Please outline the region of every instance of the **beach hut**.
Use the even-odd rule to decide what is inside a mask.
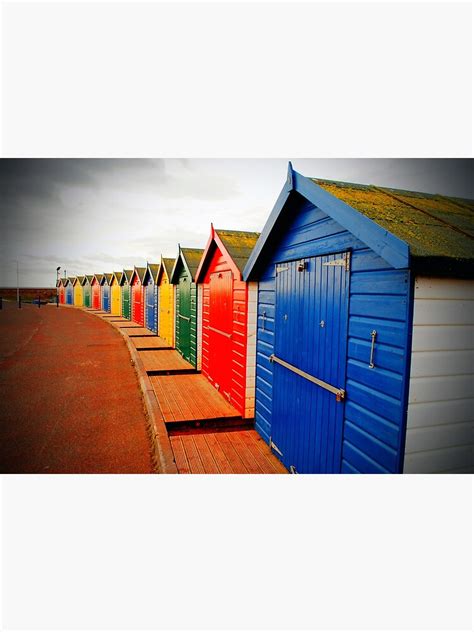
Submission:
[[[77,276],[74,280],[73,285],[74,301],[74,305],[79,307],[83,307],[83,281],[85,277],[81,276]]]
[[[196,368],[200,368],[197,362],[197,286],[195,280],[196,272],[204,251],[200,249],[183,248],[179,247],[179,252],[172,271],[170,281],[175,287],[175,346],[179,353]]]
[[[93,275],[86,275],[82,277],[83,281],[82,283],[83,289],[83,304],[85,308],[90,308],[92,304],[91,295],[91,286]]]
[[[66,289],[67,279],[65,278],[60,278],[57,283],[59,299],[59,303],[61,304],[65,304],[66,302]]]
[[[74,292],[73,287],[74,277],[69,277],[68,279],[67,277],[66,290],[66,304],[69,305],[73,305],[74,303]]]
[[[111,279],[110,286],[111,314],[116,316],[120,316],[122,308],[121,303],[121,279],[124,272],[113,272]]]
[[[121,313],[123,317],[129,320],[131,319],[131,306],[130,285],[133,274],[133,270],[124,270],[121,279],[120,283],[121,287]]]
[[[135,267],[131,278],[132,320],[139,325],[144,326],[144,297],[143,282],[147,269],[142,267]]]
[[[174,319],[174,287],[170,282],[171,273],[176,259],[161,257],[161,261],[157,277],[158,293],[158,332],[160,337],[167,341],[170,346],[174,347],[174,330],[175,326]]]
[[[258,233],[222,230],[218,230],[211,226],[211,234],[196,273],[196,280],[198,287],[198,340],[202,339],[202,372],[219,391],[237,410],[245,418],[252,418],[254,414],[255,357],[256,303],[257,283],[248,284],[243,280],[242,272],[258,238]]]
[[[110,289],[112,278],[112,273],[106,273],[102,275],[101,286],[101,307],[103,311],[107,312],[111,312],[111,287]]]
[[[286,182],[244,271],[245,280],[258,282],[257,372],[256,381],[256,428],[290,471],[324,473],[473,472],[473,363],[472,341],[474,281],[473,221],[474,201],[400,190],[307,178],[293,171],[290,163]]]
[[[158,293],[157,278],[160,266],[160,264],[155,264],[147,263],[147,268],[144,280],[145,322],[145,326],[154,333],[157,333],[158,329]]]
[[[101,286],[103,275],[101,274],[94,274],[91,285],[92,303],[92,308],[95,310],[101,310]]]

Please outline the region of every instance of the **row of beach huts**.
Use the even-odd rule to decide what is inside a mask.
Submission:
[[[146,266],[104,274],[91,274],[58,280],[59,303],[104,311],[131,320],[160,336],[213,384],[244,419],[255,419],[255,427],[289,471],[325,473],[473,472],[474,374],[474,200],[309,178],[294,171],[290,163],[285,183],[261,234],[212,228],[204,250],[180,247],[176,258],[162,258]]]

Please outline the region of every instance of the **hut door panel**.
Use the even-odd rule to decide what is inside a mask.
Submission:
[[[133,317],[132,320],[138,324],[143,326],[143,303],[142,288],[139,284],[132,286],[132,299],[133,303],[132,310]]]
[[[233,319],[233,277],[231,271],[210,274],[210,281],[209,337],[209,374],[211,378],[225,397],[230,400],[232,377],[232,341]]]
[[[128,285],[124,285],[122,289],[122,316],[126,318],[130,319],[130,289]]]
[[[103,310],[108,312],[109,310],[110,312],[110,290],[109,286],[103,286]]]
[[[345,253],[340,254],[317,257],[276,265],[275,358],[273,364],[273,385],[272,440],[275,449],[286,466],[300,473],[310,472],[321,473],[339,472],[341,463],[343,417],[344,401],[339,401],[335,393],[311,380],[315,378],[336,389],[344,389],[347,337],[349,273],[346,269]]]
[[[111,313],[114,315],[120,315],[120,288],[121,287],[116,284],[114,284],[111,289],[112,301],[111,309]]]
[[[152,331],[156,332],[156,301],[155,299],[156,287],[153,283],[146,286],[146,322],[147,328]]]
[[[179,279],[179,311],[178,315],[179,323],[179,350],[186,360],[191,361],[190,355],[191,347],[191,288],[188,276],[184,276]]]

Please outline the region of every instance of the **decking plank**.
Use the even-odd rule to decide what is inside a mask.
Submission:
[[[228,434],[229,439],[250,473],[257,474],[267,473],[269,470],[269,466],[260,459],[257,459],[241,436],[243,431],[234,431]]]
[[[268,468],[267,473],[288,473],[284,466],[271,452],[269,447],[258,434],[255,430],[250,430],[248,431],[242,431],[241,436],[242,440],[246,443],[249,449],[262,466]]]
[[[225,474],[230,474],[234,472],[227,458],[218,442],[216,438],[216,433],[211,433],[203,435],[217,465],[220,473]]]
[[[231,441],[229,439],[226,432],[216,433],[216,438],[230,465],[234,474],[245,474],[249,472],[239,455],[234,448]]]
[[[191,472],[182,441],[181,436],[176,436],[174,437],[170,437],[170,441],[175,459],[176,465],[180,474],[187,474],[191,473]]]
[[[182,435],[181,439],[185,450],[187,459],[192,473],[196,473],[201,474],[205,473],[204,468],[202,463],[192,435]]]
[[[156,349],[158,350],[153,350],[141,351],[139,352],[146,371],[194,371],[194,367],[190,363],[183,359],[181,355],[174,350]]]
[[[199,453],[200,458],[206,474],[214,474],[219,473],[219,469],[216,463],[212,453],[207,443],[203,434],[193,434],[194,443]]]

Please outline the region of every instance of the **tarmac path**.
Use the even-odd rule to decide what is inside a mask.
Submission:
[[[65,307],[24,305],[19,310],[15,304],[4,302],[0,315],[0,473],[152,473],[151,447],[147,432],[146,419],[138,380],[125,343],[119,332],[101,319],[77,309]]]

